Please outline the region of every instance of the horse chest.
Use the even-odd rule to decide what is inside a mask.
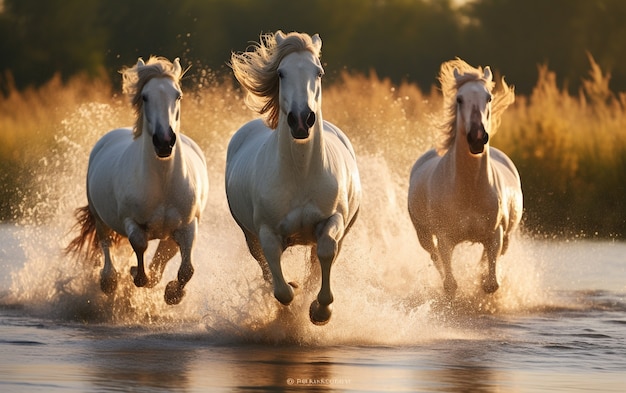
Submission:
[[[153,193],[152,197],[140,198],[135,198],[127,205],[132,207],[128,211],[128,215],[139,225],[144,228],[150,239],[160,239],[170,237],[173,232],[184,224],[188,222],[193,212],[193,198],[183,192],[179,192],[174,196],[164,196],[156,199]]]
[[[481,242],[486,233],[491,234],[496,227],[499,220],[500,212],[498,199],[485,198],[487,199],[477,201],[465,200],[455,208],[450,208],[450,204],[447,210],[438,216],[444,218],[445,225],[450,235],[457,238],[456,241],[464,241]]]
[[[317,205],[310,203],[292,207],[280,222],[278,226],[278,231],[284,240],[286,246],[297,244],[309,244],[315,242],[315,229],[318,224],[326,218]]]

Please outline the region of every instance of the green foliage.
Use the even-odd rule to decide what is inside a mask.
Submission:
[[[232,51],[241,51],[261,33],[278,30],[320,33],[324,41],[323,58],[329,78],[338,77],[344,69],[366,74],[371,70],[397,84],[405,80],[416,83],[426,91],[436,82],[435,75],[442,62],[458,56],[472,64],[491,65],[495,71],[500,70],[516,83],[518,92],[529,94],[538,76],[537,64],[549,64],[570,92],[577,91],[587,67],[586,51],[592,53],[602,67],[612,73],[613,89],[626,92],[626,69],[619,62],[626,57],[626,23],[626,2],[619,0],[473,0],[457,8],[451,0],[202,0],[5,0],[0,22],[0,75],[11,74],[18,88],[42,84],[58,71],[65,80],[77,73],[97,74],[107,69],[109,78],[117,83],[117,70],[141,56],[158,55],[181,58],[185,64],[223,70]]]

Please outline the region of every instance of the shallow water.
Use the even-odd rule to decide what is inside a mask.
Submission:
[[[308,304],[315,294],[302,291],[290,308],[280,306],[264,288],[253,260],[241,254],[239,263],[225,264],[201,260],[204,254],[198,250],[196,274],[189,285],[187,296],[180,306],[166,307],[162,299],[163,283],[152,289],[136,289],[129,283],[111,299],[99,293],[96,268],[53,256],[52,250],[39,254],[46,245],[42,237],[53,239],[51,229],[2,226],[0,230],[0,254],[2,266],[0,308],[0,391],[228,391],[259,390],[282,391],[502,391],[622,391],[626,380],[626,243],[586,241],[564,242],[518,239],[500,265],[501,289],[493,297],[480,295],[471,271],[458,262],[457,277],[462,284],[459,298],[450,305],[437,297],[441,285],[424,255],[403,266],[360,267],[350,254],[333,272],[336,300],[334,314],[328,326],[313,326],[307,319]],[[304,264],[306,252],[298,250],[289,254],[290,266]],[[457,258],[475,258],[479,251],[467,246],[454,253]],[[292,268],[291,277],[307,274]],[[240,254],[239,247],[231,247],[231,253]],[[165,274],[175,275],[173,265]]]
[[[63,122],[63,136],[57,140],[58,146],[34,168],[40,187],[22,207],[24,218],[19,225],[0,225],[0,392],[72,391],[146,391],[464,391],[490,392],[509,391],[622,391],[626,383],[626,242],[534,240],[526,235],[516,236],[497,266],[501,288],[493,295],[485,296],[480,289],[479,246],[464,245],[455,249],[453,266],[459,286],[458,296],[452,303],[441,300],[441,281],[427,254],[419,246],[406,209],[406,168],[390,168],[382,154],[360,154],[359,161],[364,196],[360,216],[345,240],[342,251],[333,268],[334,314],[326,326],[315,326],[308,320],[308,307],[319,287],[316,267],[309,267],[307,250],[298,247],[286,251],[283,264],[286,277],[303,285],[289,308],[279,305],[261,278],[260,269],[247,250],[242,234],[229,215],[223,186],[224,150],[230,135],[215,134],[213,142],[202,141],[210,166],[211,191],[194,253],[195,274],[187,286],[187,294],[180,305],[168,307],[162,299],[166,283],[175,277],[180,258],[176,256],[167,268],[162,282],[152,289],[134,287],[128,273],[134,258],[128,246],[115,253],[116,266],[121,275],[120,287],[111,298],[100,293],[97,266],[63,256],[61,251],[71,238],[72,210],[86,203],[84,184],[87,154],[104,126],[94,127],[115,112],[107,105],[85,104]]]

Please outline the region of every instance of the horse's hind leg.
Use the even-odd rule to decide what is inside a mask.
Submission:
[[[246,229],[242,228],[245,236],[246,241],[249,251],[258,263],[261,268],[264,280],[268,283],[272,284],[272,277],[270,269],[267,261],[264,256],[262,248],[258,238],[252,233]]]
[[[180,303],[185,294],[184,287],[193,275],[194,271],[192,263],[192,251],[195,240],[198,225],[197,218],[194,218],[187,226],[176,231],[173,236],[174,240],[178,245],[181,253],[181,262],[177,276],[177,280],[172,280],[167,284],[164,297],[167,304],[171,305],[175,305]]]
[[[96,233],[100,243],[104,258],[104,265],[101,271],[100,280],[100,285],[101,289],[105,294],[109,295],[113,294],[118,285],[117,276],[117,272],[113,266],[110,252],[110,248],[112,240],[112,230],[105,225],[100,219],[96,218]]]

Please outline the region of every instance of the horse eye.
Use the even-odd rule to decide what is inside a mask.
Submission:
[[[147,95],[144,94],[143,96],[142,94],[142,98],[143,102],[147,102],[148,100],[148,99]]]
[[[463,103],[463,99],[462,96],[457,96],[456,99],[457,104],[461,105]]]
[[[487,96],[487,102],[491,102],[492,100],[492,96],[493,95],[489,94]]]
[[[280,70],[277,71],[278,78],[282,79],[284,76],[283,72]]]
[[[178,101],[182,100],[183,97],[182,94],[178,94],[176,98],[177,102]]]

